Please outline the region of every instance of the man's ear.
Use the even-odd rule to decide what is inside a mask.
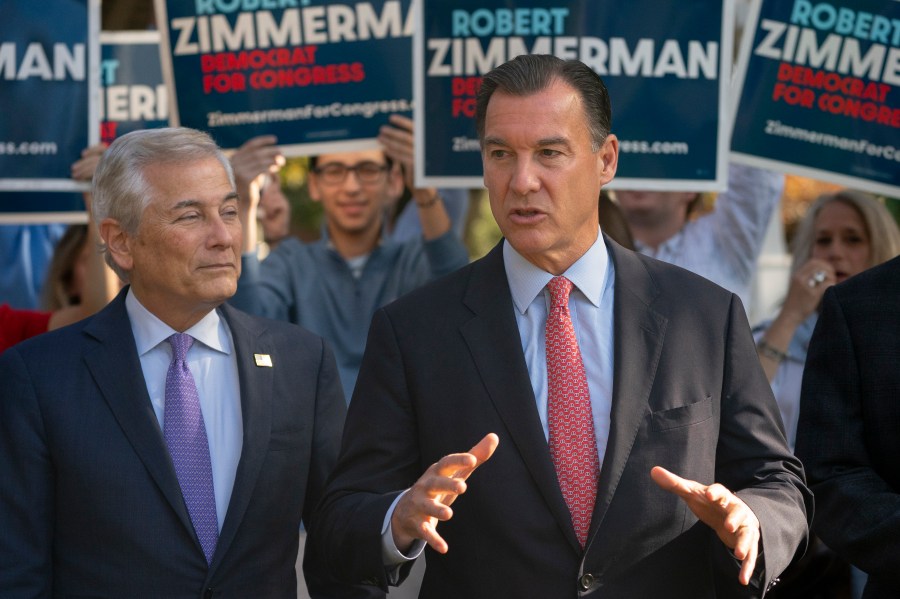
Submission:
[[[598,176],[603,187],[610,182],[616,174],[619,151],[618,141],[615,135],[609,133],[597,153],[597,160]]]
[[[106,218],[99,225],[100,236],[104,243],[107,251],[115,263],[124,271],[128,272],[132,270],[133,264],[133,258],[131,252],[131,247],[132,239],[116,219]]]

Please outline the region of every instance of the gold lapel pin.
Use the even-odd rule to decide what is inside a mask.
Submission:
[[[255,363],[257,367],[264,367],[273,368],[273,363],[270,354],[254,354]]]

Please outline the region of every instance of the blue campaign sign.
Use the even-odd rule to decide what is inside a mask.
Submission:
[[[157,22],[162,26],[163,72],[174,103],[170,118],[173,123],[209,131],[222,147],[237,147],[255,135],[274,134],[285,153],[306,154],[372,145],[380,127],[392,113],[410,114],[412,107],[412,25],[411,0],[397,0],[344,3],[303,0],[156,0]]]
[[[135,130],[168,126],[168,98],[160,67],[159,31],[115,31],[100,33],[101,53],[100,78],[101,82],[100,111],[101,141],[111,143],[115,138]]]
[[[424,124],[417,127],[417,179],[421,184],[461,187],[481,186],[481,157],[474,125],[475,95],[485,72],[519,54],[552,54],[561,58],[581,60],[600,74],[609,89],[613,116],[612,131],[620,140],[619,172],[609,187],[618,189],[719,190],[725,187],[727,143],[724,115],[731,62],[733,6],[731,0],[664,3],[657,0],[551,2],[536,0],[455,0],[451,2],[422,2],[415,39],[416,122]]]
[[[90,91],[92,79],[96,80],[98,59],[96,39],[99,20],[99,0],[49,0],[38,2],[2,0],[0,4],[0,76],[0,102],[4,116],[0,121],[0,190],[33,190],[76,191],[86,186],[69,178],[69,167],[80,155],[81,150],[98,140],[98,124],[95,97]],[[57,210],[58,206],[49,205],[34,195],[23,207],[0,202],[0,210],[8,212],[44,213]]]
[[[766,0],[755,5],[742,46],[739,67],[739,93],[731,145],[733,160],[799,174],[889,196],[900,197],[900,38],[900,2],[893,0],[831,0],[823,3],[806,0]]]

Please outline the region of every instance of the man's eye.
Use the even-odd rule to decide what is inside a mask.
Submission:
[[[377,174],[381,172],[381,167],[374,163],[365,163],[357,166],[356,169],[360,174],[369,176]]]
[[[558,156],[561,154],[558,150],[550,149],[543,149],[539,151],[541,156],[547,158],[553,158]]]

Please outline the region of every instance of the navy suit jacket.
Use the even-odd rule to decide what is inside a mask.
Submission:
[[[340,457],[310,536],[312,545],[321,548],[336,577],[386,586],[380,546],[381,522],[392,501],[441,456],[466,450],[491,431],[501,440],[494,456],[468,479],[468,491],[454,502],[452,519],[437,526],[450,548],[444,556],[426,548],[427,567],[420,596],[431,598],[559,597],[684,598],[759,596],[805,543],[810,498],[799,461],[788,451],[771,391],[759,363],[739,298],[689,272],[631,252],[606,239],[616,271],[614,302],[614,378],[610,434],[600,477],[587,550],[580,548],[564,501],[537,413],[499,245],[481,260],[376,312],[359,379],[349,410]],[[715,535],[677,497],[658,488],[648,474],[656,464],[703,483],[720,482],[739,494],[761,520],[765,559],[750,589],[738,587],[738,564]]]
[[[826,291],[820,316],[811,341],[803,379],[796,451],[807,466],[810,484],[816,496],[817,511],[813,528],[826,544],[850,562],[870,574],[864,594],[865,599],[900,597],[900,402],[900,258],[895,258]]]
[[[150,402],[124,302],[125,291],[94,317],[15,346],[0,356],[0,596],[11,597],[296,597],[297,587],[295,567],[301,518],[307,521],[336,458],[346,408],[333,357],[320,338],[296,326],[252,317],[225,305],[218,309],[230,327],[237,358],[243,426],[243,445],[230,502],[212,563],[208,567],[189,517],[162,433]],[[322,571],[314,552],[307,552],[306,580],[313,596],[350,595],[333,589],[315,576]],[[252,354],[269,354],[273,367],[257,367]]]

